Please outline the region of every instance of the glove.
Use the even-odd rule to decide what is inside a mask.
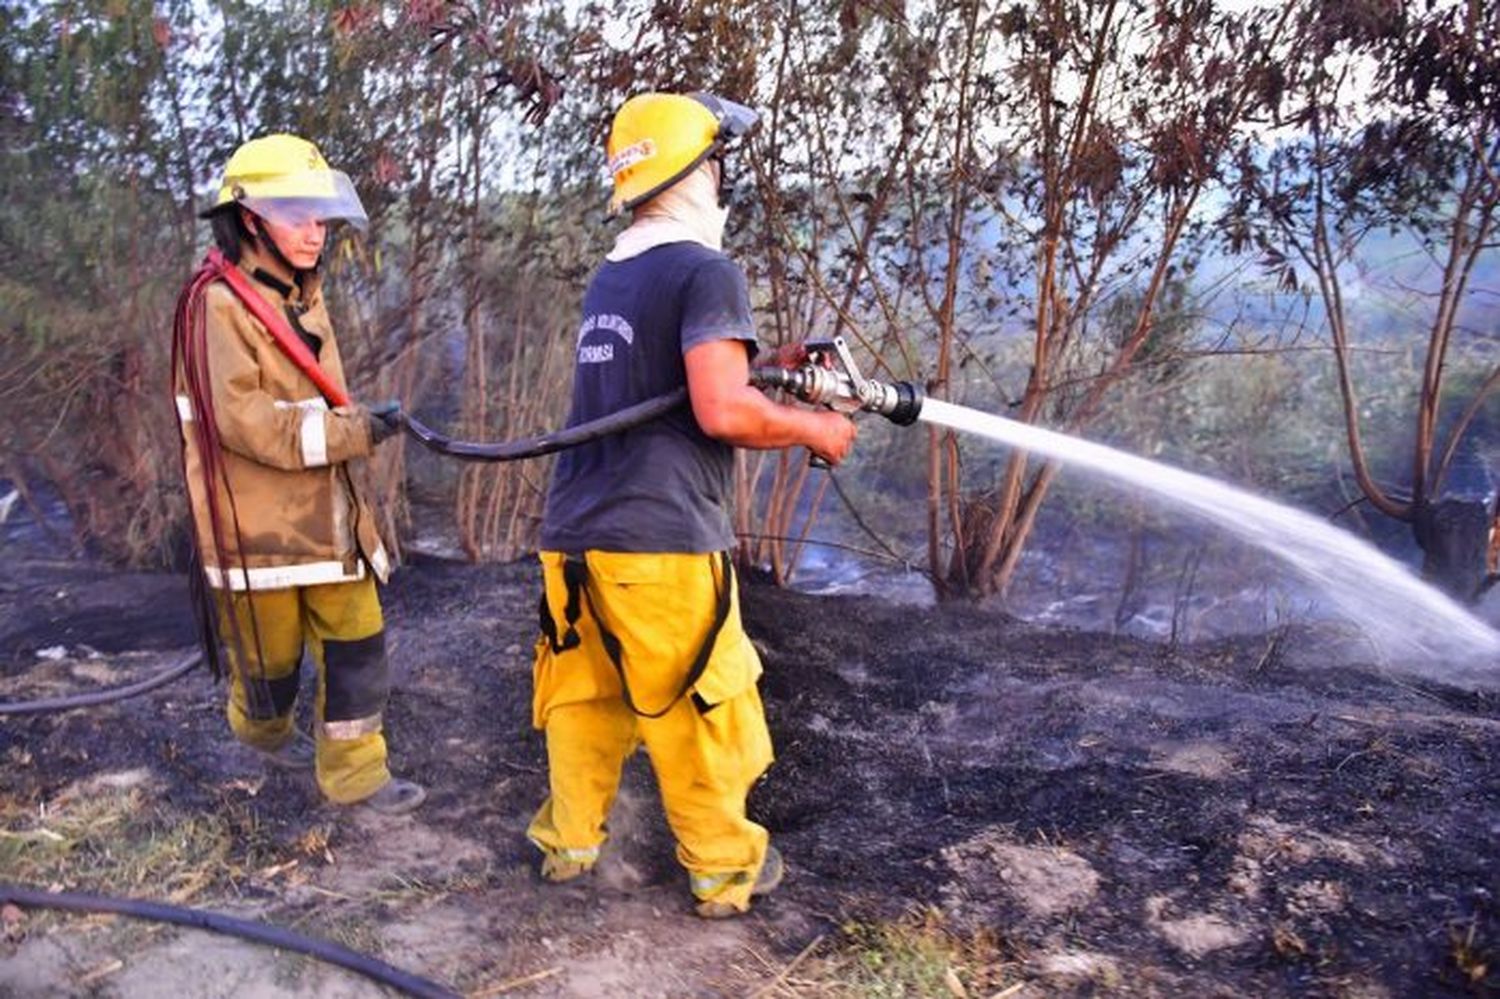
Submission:
[[[379,444],[399,431],[401,427],[401,408],[398,400],[389,400],[366,408],[372,446]]]

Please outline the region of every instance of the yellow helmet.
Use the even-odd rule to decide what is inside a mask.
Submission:
[[[615,114],[605,148],[614,185],[610,208],[611,214],[633,208],[674,184],[733,139],[748,133],[758,123],[758,114],[749,107],[705,93],[680,94],[648,93],[629,98]]]
[[[263,217],[281,224],[299,225],[308,221],[346,220],[360,229],[367,224],[367,216],[349,178],[342,172],[331,169],[315,145],[307,140],[288,134],[274,134],[246,141],[232,155],[226,165],[215,203],[205,215],[231,204],[238,204]]]

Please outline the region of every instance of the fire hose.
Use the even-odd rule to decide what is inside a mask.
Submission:
[[[146,919],[221,933],[305,955],[342,967],[419,999],[457,999],[458,994],[447,987],[331,941],[304,936],[282,927],[203,910],[132,898],[120,898],[84,893],[46,891],[8,883],[0,883],[0,902],[28,908],[45,908],[75,912],[116,914]]]
[[[909,425],[917,419],[922,404],[923,390],[909,382],[885,383],[862,378],[842,337],[807,341],[808,363],[798,368],[757,367],[751,370],[750,383],[758,388],[783,390],[799,400],[845,412],[867,411],[879,414],[899,425]],[[503,462],[539,457],[638,427],[686,403],[689,394],[685,387],[639,402],[602,418],[548,434],[501,443],[488,443],[453,440],[400,410],[388,418],[419,443],[437,453],[467,461]]]
[[[75,695],[22,702],[0,702],[0,716],[56,712],[99,705],[138,696],[165,685],[190,671],[203,660],[202,650],[194,650],[167,668],[152,676],[134,683],[114,688]]]
[[[539,457],[628,430],[655,419],[681,405],[688,398],[685,387],[622,409],[605,417],[552,433],[506,442],[491,443],[454,440],[434,430],[410,415],[400,412],[389,417],[418,442],[437,453],[468,461],[503,462]],[[98,705],[141,695],[164,685],[187,673],[204,658],[200,651],[191,654],[156,675],[122,687],[70,696],[22,702],[0,702],[0,716],[57,712]]]
[[[397,424],[411,437],[434,452],[468,461],[503,462],[539,457],[634,428],[655,419],[676,408],[688,399],[685,387],[637,403],[601,418],[551,433],[501,443],[475,442],[454,440],[430,428],[405,412],[399,411],[386,419]]]
[[[799,368],[758,367],[751,370],[750,383],[760,388],[781,390],[802,401],[848,413],[861,411],[879,414],[899,425],[909,425],[918,418],[924,396],[921,388],[909,382],[884,383],[862,377],[843,338],[807,341],[808,362]],[[639,427],[673,410],[688,400],[687,388],[683,387],[632,405],[601,418],[554,432],[506,442],[477,442],[451,439],[401,410],[387,417],[423,446],[434,452],[467,461],[504,462],[540,457]],[[0,703],[0,716],[61,711],[107,703],[144,694],[185,674],[202,659],[201,654],[192,654],[157,675],[123,687],[79,695],[26,702]]]
[[[781,390],[802,401],[848,413],[861,411],[879,414],[899,425],[909,425],[918,418],[924,396],[921,388],[909,382],[884,383],[862,377],[843,338],[807,341],[808,362],[799,368],[758,367],[751,370],[750,383],[760,388]],[[686,387],[639,402],[607,416],[558,431],[506,442],[477,442],[451,439],[402,411],[387,417],[419,443],[437,453],[467,461],[504,462],[540,457],[639,427],[677,408],[688,400]],[[153,677],[123,687],[79,695],[26,702],[0,703],[0,716],[61,711],[112,702],[147,693],[187,673],[203,657],[192,654]]]

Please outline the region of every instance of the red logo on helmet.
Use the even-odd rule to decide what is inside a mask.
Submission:
[[[616,176],[633,166],[655,156],[656,152],[655,143],[649,138],[645,138],[622,149],[609,159],[608,167],[611,174]]]

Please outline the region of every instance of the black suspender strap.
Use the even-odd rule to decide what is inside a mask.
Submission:
[[[559,642],[555,622],[548,604],[544,586],[539,605],[539,622],[542,633],[547,639],[554,655],[579,647],[580,639],[576,626],[581,613],[580,593],[586,581],[587,569],[582,555],[566,555],[563,568],[567,597],[564,613],[564,618],[567,629],[563,637]]]
[[[563,568],[568,597],[564,615],[567,630],[560,642],[544,591],[540,608],[541,629],[555,654],[577,647],[580,643],[576,623],[580,615],[580,595],[587,601],[606,652],[619,677],[625,704],[638,716],[650,719],[663,717],[703,676],[723,626],[728,617],[734,585],[733,566],[727,551],[717,552],[719,569],[715,579],[716,601],[714,618],[679,690],[664,707],[654,712],[643,711],[636,703],[629,687],[623,663],[623,648],[617,637],[608,629],[593,603],[587,587],[588,571],[583,556],[566,556]],[[700,711],[711,710],[713,706],[704,704],[695,695],[694,700]]]

